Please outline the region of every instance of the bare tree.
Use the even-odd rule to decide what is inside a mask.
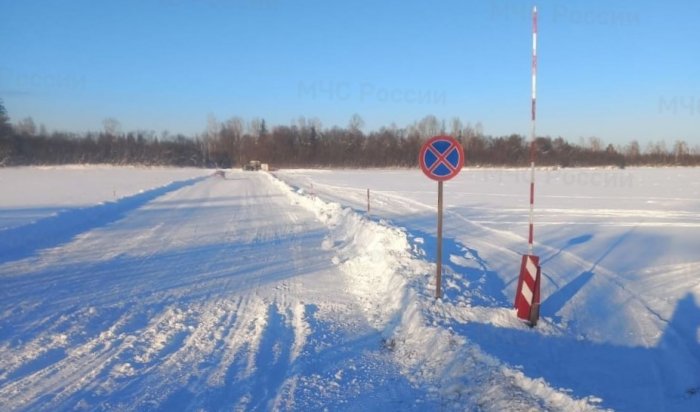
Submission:
[[[354,132],[361,132],[364,127],[365,124],[363,119],[362,118],[359,114],[355,113],[351,117],[349,121],[348,126],[349,129]]]
[[[462,130],[463,126],[462,122],[459,117],[453,117],[451,120],[451,125],[450,132],[451,136],[452,136],[459,139],[462,137]]]
[[[634,140],[628,144],[625,149],[625,154],[629,159],[630,160],[634,162],[635,161],[639,158],[641,153],[640,150],[640,146],[637,140]]]
[[[483,132],[484,134],[483,128],[483,124],[479,121],[477,121],[474,127],[474,130],[475,136],[479,137],[483,137]]]
[[[676,163],[682,163],[685,159],[690,153],[690,150],[687,143],[681,140],[677,140],[674,145],[673,153],[675,158]]]
[[[107,135],[112,136],[116,136],[121,134],[121,125],[119,121],[112,117],[110,117],[103,120],[103,125],[104,131]]]
[[[593,136],[592,136],[588,138],[588,145],[590,149],[594,152],[598,152],[602,151],[603,143],[600,138]]]
[[[228,119],[225,123],[225,128],[229,130],[232,134],[238,138],[242,137],[244,130],[244,120],[239,117],[235,116]]]
[[[19,134],[33,136],[37,134],[37,128],[35,123],[31,116],[17,122],[16,129]]]
[[[262,133],[262,121],[260,118],[254,117],[254,118],[250,120],[248,129],[249,129],[250,136],[251,135],[256,138],[260,137]]]
[[[441,129],[439,120],[433,115],[426,116],[418,122],[417,127],[418,132],[421,138],[425,139],[439,134]]]

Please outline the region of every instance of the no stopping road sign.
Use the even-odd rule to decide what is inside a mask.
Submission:
[[[419,157],[419,161],[421,168],[426,176],[433,180],[441,182],[448,180],[456,176],[460,171],[464,163],[464,153],[462,147],[458,141],[450,136],[435,136],[425,142],[421,149]]]
[[[443,135],[433,137],[424,143],[421,149],[419,157],[419,161],[421,168],[427,177],[438,182],[437,233],[436,270],[436,283],[435,296],[439,300],[442,296],[441,278],[442,266],[442,232],[443,210],[443,182],[452,178],[460,172],[464,162],[464,153],[462,148],[458,141],[452,137]]]

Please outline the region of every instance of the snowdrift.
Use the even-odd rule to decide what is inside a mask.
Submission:
[[[466,407],[478,410],[558,410],[577,411],[598,410],[599,399],[594,396],[576,400],[564,389],[552,388],[544,379],[533,379],[482,351],[479,347],[454,330],[470,319],[527,331],[527,327],[515,319],[514,312],[507,308],[473,307],[461,300],[458,306],[448,301],[434,299],[434,279],[435,265],[424,260],[423,239],[383,220],[372,219],[360,212],[333,202],[327,202],[301,188],[293,187],[271,176],[273,182],[285,191],[291,202],[314,212],[319,219],[331,229],[331,235],[324,240],[324,247],[335,251],[334,263],[339,266],[349,281],[347,291],[361,301],[368,321],[382,333],[384,347],[391,353],[403,372],[413,383],[433,391],[447,409],[462,410]],[[468,282],[449,271],[444,280],[453,287],[467,291]],[[550,333],[557,333],[551,325],[544,328]]]

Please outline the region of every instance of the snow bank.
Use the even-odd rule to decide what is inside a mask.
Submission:
[[[314,212],[320,221],[329,227],[330,235],[324,240],[323,247],[336,253],[333,260],[346,276],[347,290],[361,302],[369,323],[382,332],[384,348],[391,353],[405,375],[417,386],[424,386],[432,391],[446,409],[462,410],[466,407],[482,410],[558,410],[577,411],[596,410],[597,398],[574,399],[563,389],[553,388],[542,379],[532,379],[485,353],[476,345],[451,329],[472,318],[487,323],[506,324],[510,327],[525,327],[513,321],[514,316],[505,316],[503,308],[472,308],[467,305],[457,309],[453,304],[434,299],[433,279],[435,267],[423,258],[422,243],[418,241],[411,243],[409,234],[383,220],[375,221],[337,203],[327,202],[270,176],[273,183],[283,189],[292,203]]]

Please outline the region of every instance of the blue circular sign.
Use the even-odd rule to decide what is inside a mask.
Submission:
[[[445,181],[451,179],[459,173],[464,163],[464,155],[463,148],[457,140],[450,136],[435,136],[424,143],[421,149],[419,157],[419,163],[425,175],[430,178],[437,181]]]

